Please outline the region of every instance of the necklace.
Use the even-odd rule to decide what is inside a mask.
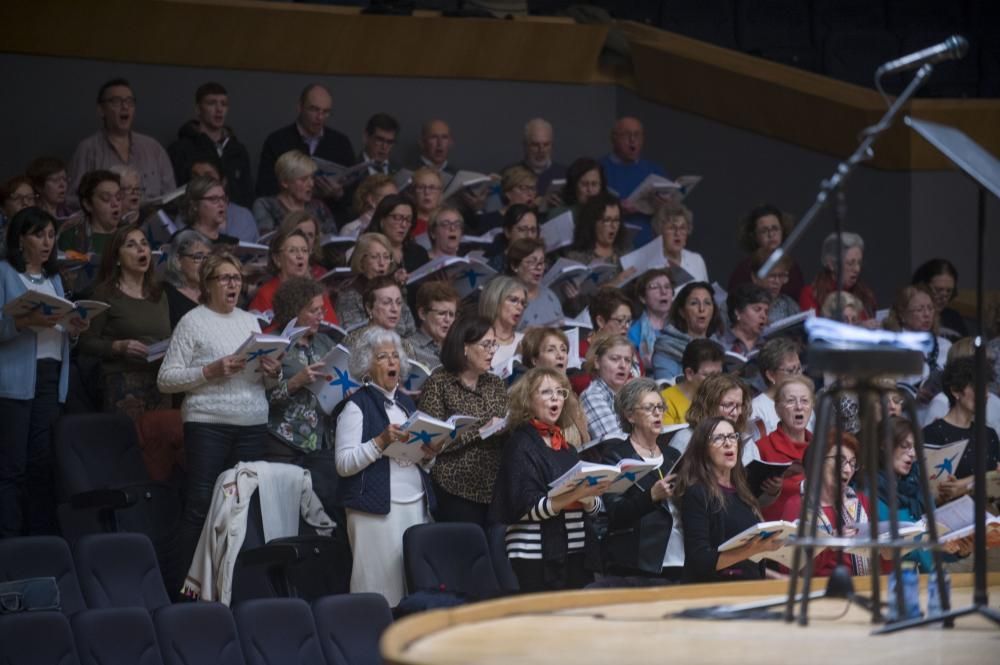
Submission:
[[[24,275],[28,280],[31,284],[40,285],[45,283],[47,279],[44,274],[34,275],[25,272]]]
[[[652,448],[645,446],[640,443],[634,438],[629,438],[634,447],[641,449],[640,453],[641,456],[647,456],[641,451],[645,451],[648,455],[648,457],[656,457],[659,453],[658,447],[654,445]]]

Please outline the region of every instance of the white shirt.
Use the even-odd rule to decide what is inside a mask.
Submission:
[[[62,360],[63,336],[64,332],[61,327],[31,326],[31,330],[36,333],[36,360],[49,359]],[[32,282],[24,272],[18,274],[28,290],[44,293],[55,297],[59,297],[56,291],[51,278],[47,278],[40,284]]]
[[[337,421],[335,445],[335,462],[338,474],[345,477],[357,474],[382,457],[382,452],[372,438],[366,441],[361,440],[364,416],[360,408],[353,402],[348,402]],[[423,486],[418,466],[390,458],[390,497],[392,503],[411,503],[422,499],[424,494]],[[407,413],[394,401],[395,391],[387,393],[378,386],[371,384],[386,397],[386,411],[390,424],[401,425],[407,420]]]
[[[686,249],[681,249],[681,260],[680,267],[694,278],[695,281],[709,282],[707,267],[703,258],[700,254]]]

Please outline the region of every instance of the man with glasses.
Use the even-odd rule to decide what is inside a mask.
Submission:
[[[624,116],[616,122],[611,132],[612,151],[600,160],[600,164],[605,174],[608,187],[618,193],[624,204],[626,198],[634,192],[646,177],[652,174],[667,177],[664,168],[659,164],[642,158],[641,154],[644,146],[644,129],[640,120],[634,117]],[[635,239],[636,246],[640,246],[652,240],[651,216],[626,208],[628,215],[623,222],[639,225],[640,230]]]
[[[330,92],[322,85],[310,84],[301,93],[298,101],[296,122],[271,133],[264,142],[259,163],[256,191],[258,197],[278,195],[279,185],[275,172],[275,165],[279,157],[289,151],[297,150],[307,155],[330,161],[342,166],[354,164],[355,154],[350,140],[346,135],[331,128],[326,123],[332,110],[333,102]],[[344,194],[343,186],[331,178],[319,176],[316,180],[316,197],[326,200],[333,208],[337,202],[349,203]]]
[[[184,184],[189,180],[194,161],[209,156],[215,156],[222,165],[222,173],[227,183],[227,192],[231,200],[245,207],[252,206],[254,195],[249,153],[245,145],[240,142],[226,122],[229,108],[229,99],[227,89],[218,82],[207,82],[196,89],[195,96],[195,118],[185,123],[178,131],[178,138],[167,148],[178,184]]]
[[[102,125],[99,131],[79,143],[69,164],[70,181],[67,199],[71,206],[79,205],[74,196],[83,174],[96,170],[105,170],[117,165],[127,165],[135,169],[141,176],[143,190],[147,199],[156,198],[176,188],[172,165],[164,148],[152,137],[132,131],[136,108],[136,98],[129,82],[121,77],[104,83],[100,88],[97,97],[97,109]]]

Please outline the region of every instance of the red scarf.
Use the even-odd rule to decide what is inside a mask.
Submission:
[[[543,437],[548,436],[551,440],[550,448],[557,451],[570,448],[561,429],[558,425],[550,425],[541,421],[537,418],[533,418],[528,422],[533,425],[538,433]]]

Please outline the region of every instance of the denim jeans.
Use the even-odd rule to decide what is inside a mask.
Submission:
[[[61,414],[59,399],[60,361],[44,359],[37,362],[35,397],[29,400],[21,400],[0,398],[0,426],[4,429],[0,448],[0,537],[9,537],[57,533],[55,514],[52,445],[52,427]]]
[[[179,531],[179,561],[183,563],[186,572],[196,548],[212,499],[212,494],[217,477],[224,471],[239,462],[262,460],[265,454],[269,435],[265,424],[249,426],[188,422],[184,426],[184,437],[187,477],[186,501]]]

